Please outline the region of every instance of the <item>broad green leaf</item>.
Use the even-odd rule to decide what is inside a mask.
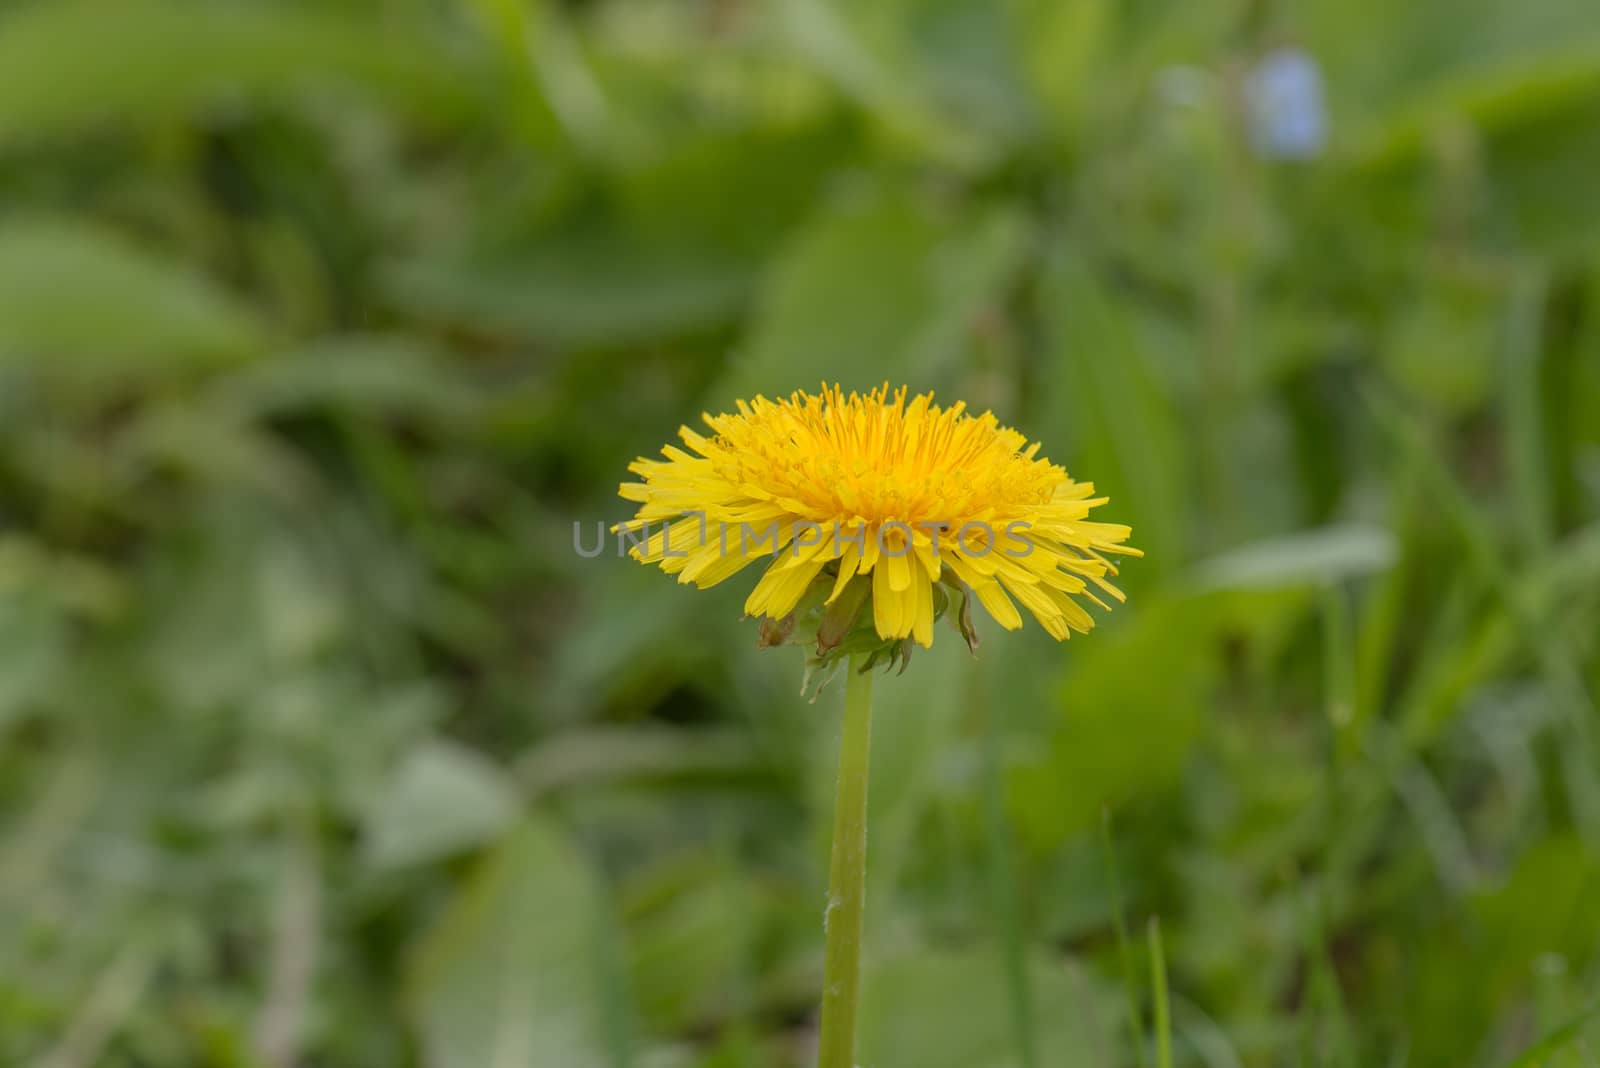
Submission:
[[[378,414],[415,415],[450,421],[470,416],[488,397],[487,391],[479,391],[448,358],[448,354],[411,338],[355,335],[325,337],[268,361],[258,362],[216,383],[216,399],[242,415],[260,417],[329,407],[370,416]]]
[[[115,233],[82,223],[36,219],[0,221],[0,361],[34,361],[48,374],[59,362],[67,373],[104,374],[116,380],[238,359],[259,352],[263,332],[251,311],[229,293],[184,266],[146,250]]]
[[[67,0],[15,6],[0,22],[0,144],[24,138],[82,133],[118,122],[160,122],[191,117],[243,97],[290,94],[308,87],[352,85],[425,108],[456,111],[470,101],[471,66],[440,45],[440,35],[399,23],[305,5],[188,3],[177,0],[133,0],[124,4],[92,0]]]
[[[1025,142],[1034,131],[1036,117],[1020,68],[1020,34],[1009,7],[962,0],[932,0],[890,5],[847,4],[834,0],[783,0],[774,6],[777,35],[794,57],[867,112],[892,148],[937,161],[956,171],[979,172],[1002,161],[1008,149]]]
[[[1483,933],[1478,943],[1502,981],[1513,983],[1525,976],[1524,968],[1543,952],[1561,952],[1582,960],[1600,946],[1600,912],[1590,906],[1600,892],[1600,861],[1571,835],[1554,834],[1531,847],[1500,886],[1479,894],[1473,904],[1474,918]]]
[[[11,722],[36,708],[48,709],[66,700],[70,683],[74,621],[102,622],[115,616],[124,608],[124,590],[117,574],[92,561],[49,551],[47,547],[24,536],[0,534],[0,737]]]
[[[1600,1014],[1600,1002],[1596,1002],[1536,1041],[1513,1060],[1507,1063],[1503,1068],[1537,1068],[1554,1063],[1554,1055],[1582,1045],[1585,1041],[1584,1035]]]
[[[976,0],[921,0],[910,6],[904,31],[916,74],[927,85],[926,95],[932,107],[948,121],[959,122],[963,130],[979,132],[998,157],[1004,146],[1024,145],[1035,135],[1040,117],[1021,70],[1025,62],[1026,32],[1014,4],[997,4]],[[1063,56],[1069,77],[1076,55]],[[1073,52],[1085,46],[1074,43]]]
[[[604,235],[588,235],[577,239],[559,239],[491,257],[396,263],[384,272],[383,287],[393,302],[409,312],[466,328],[572,346],[620,345],[715,327],[731,319],[749,288],[749,268],[725,255],[692,248],[667,247]]]
[[[61,675],[69,660],[68,631],[59,609],[36,591],[9,589],[0,581],[0,738],[10,722],[27,712],[36,702],[47,699],[60,684]]]
[[[753,324],[728,382],[718,392],[718,402],[752,394],[783,395],[796,388],[815,389],[822,380],[865,390],[887,381],[922,388],[950,380],[982,313],[1000,299],[1027,249],[1021,216],[1006,207],[994,207],[948,217],[908,196],[884,193],[821,215],[777,260],[758,297]]]
[[[492,763],[469,749],[439,739],[421,743],[402,759],[386,789],[374,800],[366,831],[370,858],[378,866],[395,866],[428,862],[491,841],[516,821],[521,806],[514,785]]]
[[[1000,957],[991,947],[957,951],[919,950],[867,963],[863,982],[859,1061],[874,1068],[1015,1068],[1020,1064],[1014,1049]],[[1111,1040],[1106,1024],[1115,1018],[1114,1004],[1089,975],[1072,961],[1035,954],[1027,961],[1041,1062],[1056,1068],[1087,1068],[1105,1063]]]
[[[742,731],[726,729],[660,728],[632,726],[625,728],[597,728],[556,733],[517,760],[518,776],[533,797],[565,787],[634,780],[656,783],[757,779],[766,770],[749,739]]]
[[[1416,100],[1398,110],[1399,118],[1377,126],[1360,148],[1362,160],[1378,166],[1402,162],[1422,152],[1429,136],[1455,121],[1467,119],[1495,131],[1513,129],[1520,121],[1537,118],[1544,112],[1557,110],[1600,93],[1600,42],[1590,41],[1549,54],[1509,61],[1493,69],[1451,76],[1419,93]]]
[[[736,871],[712,857],[694,853],[632,882],[627,909],[631,973],[640,1009],[647,1020],[665,1032],[712,1026],[749,1010],[755,994],[754,953],[758,905],[751,885]]]
[[[1594,90],[1522,120],[1487,138],[1487,171],[1494,188],[1500,192],[1506,218],[1528,245],[1559,258],[1587,257],[1600,233],[1600,216],[1581,176],[1600,170],[1600,83]]]
[[[1600,865],[1581,843],[1568,835],[1551,835],[1538,840],[1521,856],[1501,886],[1475,894],[1465,915],[1450,912],[1431,920],[1418,939],[1413,935],[1416,957],[1408,1007],[1414,1027],[1416,1055],[1432,1063],[1458,1063],[1475,1053],[1481,1032],[1460,1027],[1461,1019],[1492,1019],[1531,983],[1534,962],[1547,953],[1579,960],[1589,960],[1600,942],[1600,914],[1591,905],[1600,889]]]
[[[421,939],[410,973],[409,1006],[428,1068],[613,1068],[615,1023],[603,958],[614,932],[597,877],[581,853],[556,828],[535,817],[511,833],[477,869],[436,927]]]
[[[1068,472],[1095,483],[1098,491],[1110,497],[1115,521],[1132,525],[1134,543],[1148,554],[1137,566],[1147,576],[1172,567],[1181,559],[1187,540],[1186,483],[1197,467],[1193,448],[1184,446],[1169,384],[1153,374],[1128,302],[1100,277],[1094,265],[1075,255],[1053,258],[1040,281],[1038,307],[1050,355],[1031,405],[1040,437],[1053,433],[1066,439],[1052,450],[1072,449]]]
[[[612,175],[627,231],[656,240],[727,250],[745,262],[764,254],[810,216],[831,172],[850,161],[858,136],[839,119],[828,116],[804,122],[686,132],[661,152]],[[729,188],[740,190],[738,197],[729,197]]]
[[[1267,589],[1306,584],[1319,584],[1380,571],[1392,565],[1397,552],[1393,536],[1385,529],[1373,526],[1350,524],[1293,534],[1239,548],[1196,565],[1194,580],[1199,587],[1209,589]]]
[[[1466,118],[1492,129],[1505,129],[1600,90],[1600,25],[1586,0],[1535,0],[1511,6],[1494,0],[1425,0],[1399,9],[1369,0],[1320,0],[1307,6],[1305,21],[1314,52],[1329,67],[1327,80],[1344,141],[1368,164],[1388,165],[1415,158],[1442,124]],[[1360,29],[1382,20],[1386,32],[1376,36]]]
[[[1459,272],[1435,272],[1420,280],[1416,293],[1398,310],[1382,351],[1383,363],[1396,380],[1411,393],[1443,409],[1467,413],[1483,403],[1494,384],[1495,355],[1505,300],[1503,288]]]
[[[1114,5],[1107,0],[1027,0],[1019,6],[1024,66],[1034,93],[1038,96],[1058,134],[1075,134],[1087,115],[1103,82],[1092,77],[1106,60],[1114,17]]]
[[[784,46],[798,59],[875,118],[891,135],[924,152],[970,164],[987,154],[980,138],[954,124],[932,106],[916,78],[899,23],[880,17],[889,9],[843,4],[833,0],[783,0],[774,6],[776,30]]]
[[[1104,808],[1170,792],[1178,785],[1225,669],[1223,642],[1228,635],[1273,636],[1304,602],[1304,596],[1279,593],[1213,593],[1143,605],[1134,623],[1112,633],[1092,635],[1063,684],[1058,716],[1044,749],[1010,768],[1007,783],[1011,815],[1029,842],[1043,851],[1094,826]]]

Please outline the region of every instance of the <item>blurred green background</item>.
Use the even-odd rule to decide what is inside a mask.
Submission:
[[[806,704],[798,650],[759,651],[739,613],[748,580],[701,594],[613,555],[580,559],[572,532],[631,514],[614,492],[628,461],[741,395],[888,380],[992,409],[1106,494],[1148,555],[1124,569],[1130,604],[1069,645],[985,621],[976,660],[950,630],[877,693],[864,1068],[1111,1068],[1156,1064],[1163,1034],[1175,1065],[1491,1068],[1544,1041],[1525,1065],[1600,1066],[1600,1032],[1582,1014],[1600,991],[1600,184],[1600,11],[1591,0],[1218,0],[618,0],[328,0],[318,3],[14,0],[0,6],[0,1060],[45,1068],[778,1068],[811,1058],[839,687]],[[1170,995],[1151,979],[1156,918]]]

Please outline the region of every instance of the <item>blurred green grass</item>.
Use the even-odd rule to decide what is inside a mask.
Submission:
[[[628,460],[742,394],[890,380],[993,409],[1107,494],[1149,556],[1125,569],[1130,602],[1084,642],[988,628],[976,662],[949,635],[878,691],[864,1068],[1027,1068],[1136,1065],[1469,1066],[1600,1064],[1600,801],[1600,261],[1600,13],[1589,0],[1182,2],[1178,0],[690,0],[563,4],[530,0],[11,0],[0,23],[0,1064],[174,1068],[749,1068],[806,1064],[813,1035],[837,693],[801,700],[799,656],[757,650],[735,585],[698,596],[624,560],[576,555],[571,530],[627,514],[613,493]],[[1247,89],[1262,59],[1289,46],[1320,65],[1331,138],[1310,160],[1273,161],[1252,148]]]

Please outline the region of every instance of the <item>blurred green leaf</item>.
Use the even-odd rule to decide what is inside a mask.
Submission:
[[[1126,303],[1080,256],[1052,257],[1039,283],[1037,301],[1050,358],[1044,366],[1034,407],[1043,430],[1059,429],[1076,448],[1068,472],[1094,482],[1098,491],[1112,497],[1121,520],[1134,526],[1136,544],[1146,552],[1145,573],[1171,567],[1181,559],[1186,542],[1184,489],[1193,469],[1192,450],[1185,450],[1171,399],[1151,371]]]
[[[1031,85],[1050,116],[1058,134],[1073,135],[1090,114],[1096,91],[1103,88],[1106,82],[1093,76],[1109,56],[1115,7],[1107,0],[1027,0],[1015,7],[1023,24],[1016,31]]]
[[[1299,533],[1246,546],[1197,564],[1192,578],[1200,589],[1273,589],[1305,584],[1323,584],[1384,570],[1393,564],[1398,551],[1391,533],[1379,527],[1352,524]]]
[[[1368,0],[1353,3],[1320,0],[1307,6],[1305,20],[1312,40],[1331,70],[1329,81],[1337,113],[1350,122],[1351,141],[1370,159],[1392,162],[1415,152],[1438,121],[1467,116],[1495,127],[1513,124],[1577,94],[1600,90],[1600,28],[1585,0],[1533,0],[1513,7],[1491,0],[1427,0],[1396,10]],[[1386,19],[1387,33],[1371,39],[1354,28],[1374,16]]]
[[[1020,71],[1027,38],[1015,4],[994,4],[976,0],[924,0],[909,7],[905,33],[915,62],[914,73],[926,86],[926,95],[936,112],[991,141],[997,155],[1003,146],[1024,145],[1035,135],[1038,119],[1035,102]],[[1079,57],[1068,54],[1064,76],[1072,77],[1071,61]]]
[[[1503,1068],[1538,1068],[1549,1063],[1554,1055],[1584,1042],[1584,1032],[1600,1013],[1600,1003],[1596,1003],[1541,1038],[1513,1060],[1507,1063]]]
[[[479,409],[489,397],[488,391],[476,389],[449,361],[447,353],[411,338],[355,335],[326,337],[230,375],[216,384],[217,398],[242,415],[260,417],[326,407],[362,412],[429,417],[447,421],[464,418]]]
[[[369,854],[374,864],[387,867],[428,862],[495,839],[517,820],[521,805],[513,784],[488,760],[466,748],[439,739],[423,743],[404,756],[385,790],[376,798],[366,831]]]
[[[1442,79],[1419,93],[1409,106],[1396,109],[1398,116],[1378,126],[1361,149],[1364,158],[1382,167],[1421,152],[1429,136],[1452,121],[1468,118],[1490,129],[1503,130],[1580,100],[1591,99],[1600,89],[1600,42],[1579,37],[1557,54],[1513,59],[1493,69],[1465,73]]]
[[[601,234],[556,240],[518,251],[454,261],[422,261],[392,264],[383,274],[383,287],[393,302],[423,316],[482,332],[501,333],[569,346],[616,345],[717,326],[731,319],[749,287],[748,267],[722,253],[644,243]]]
[[[863,982],[859,1060],[876,1068],[1013,1068],[1017,1065],[1000,955],[988,947],[958,951],[923,951],[900,954],[867,964]],[[1072,961],[1034,956],[1027,961],[1042,1063],[1065,1068],[1106,1064],[1113,1044],[1105,1023],[1113,1018],[1115,1005],[1082,970]]]
[[[1224,676],[1223,644],[1227,639],[1270,638],[1305,602],[1304,596],[1281,593],[1215,593],[1142,605],[1138,619],[1118,632],[1094,635],[1095,652],[1077,659],[1062,688],[1060,712],[1042,750],[1014,763],[1007,776],[1010,812],[1028,841],[1044,852],[1065,838],[1094,827],[1103,807],[1120,805],[1171,790],[1180,782],[1193,745],[1200,735],[1213,690]]]
[[[37,360],[48,370],[59,364],[63,371],[81,375],[102,374],[121,380],[234,360],[258,353],[263,342],[263,328],[243,302],[187,268],[146,251],[118,235],[86,223],[38,219],[0,220],[0,361]]]
[[[1400,310],[1384,351],[1385,363],[1401,386],[1444,410],[1466,412],[1483,403],[1495,383],[1495,356],[1505,297],[1502,287],[1464,272],[1440,272],[1423,279],[1420,292]]]
[[[601,783],[622,779],[636,779],[659,783],[758,779],[766,769],[743,731],[699,729],[655,729],[639,726],[622,729],[595,729],[557,733],[518,760],[518,775],[534,797],[563,787]]]
[[[0,144],[34,137],[73,134],[119,122],[150,123],[191,117],[230,102],[230,94],[283,96],[311,86],[359,86],[426,110],[459,111],[471,100],[472,66],[443,47],[439,35],[392,19],[384,25],[330,8],[259,4],[212,5],[160,0],[111,3],[104,0],[67,0],[14,6],[0,22]]]
[[[1559,259],[1584,256],[1592,249],[1600,226],[1584,194],[1584,177],[1600,167],[1600,73],[1593,90],[1492,133],[1486,143],[1488,176],[1498,191],[1508,222],[1524,240]]]
[[[743,350],[717,399],[762,393],[781,396],[796,388],[815,389],[822,380],[868,390],[886,380],[922,388],[949,381],[964,347],[1011,280],[1027,249],[1021,218],[1010,208],[992,207],[950,217],[910,197],[885,192],[820,216],[777,260],[758,297],[754,320]]]
[[[612,1019],[602,961],[612,922],[596,876],[574,846],[543,820],[535,817],[511,833],[482,864],[436,927],[419,943],[410,974],[410,1006],[429,1068],[481,1068],[487,1064],[513,1068],[611,1068],[615,1064]]]
[[[46,570],[33,554],[25,554],[6,539],[0,539],[0,737],[12,721],[58,689],[70,650],[68,620],[59,603],[43,586]],[[31,573],[17,574],[25,566]]]
[[[634,881],[627,917],[633,985],[644,1017],[663,1031],[679,1031],[717,1025],[748,1012],[755,993],[753,968],[757,913],[752,887],[714,858],[692,855]]]
[[[782,43],[801,61],[859,105],[895,137],[947,159],[970,163],[984,152],[969,134],[931,106],[915,76],[899,19],[884,19],[890,9],[841,4],[835,0],[781,0],[774,9]]]
[[[1417,1035],[1417,1054],[1439,1064],[1473,1055],[1481,1035],[1459,1027],[1460,1018],[1492,1018],[1508,999],[1531,985],[1534,962],[1544,953],[1589,960],[1600,940],[1600,914],[1588,906],[1600,889],[1600,864],[1574,836],[1555,836],[1539,842],[1521,857],[1502,885],[1475,895],[1465,916],[1449,915],[1434,922],[1417,958],[1410,1008]]]
[[[853,130],[829,114],[814,119],[723,129],[682,131],[671,146],[612,175],[627,231],[653,240],[725,250],[747,263],[809,219],[832,171],[849,160],[857,142]],[[740,190],[737,197],[728,196],[729,188]]]

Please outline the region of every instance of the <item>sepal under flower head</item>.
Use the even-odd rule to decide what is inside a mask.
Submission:
[[[853,657],[862,656],[861,671],[870,671],[882,664],[903,673],[916,646],[909,638],[886,638],[878,633],[871,604],[872,582],[860,574],[847,581],[839,598],[828,598],[837,578],[825,571],[814,580],[793,612],[779,618],[763,617],[758,626],[759,647],[796,646],[807,652],[801,693],[814,700],[827,681]],[[947,574],[933,590],[935,621],[948,616],[974,654],[980,641],[972,620],[970,591],[958,580]]]

